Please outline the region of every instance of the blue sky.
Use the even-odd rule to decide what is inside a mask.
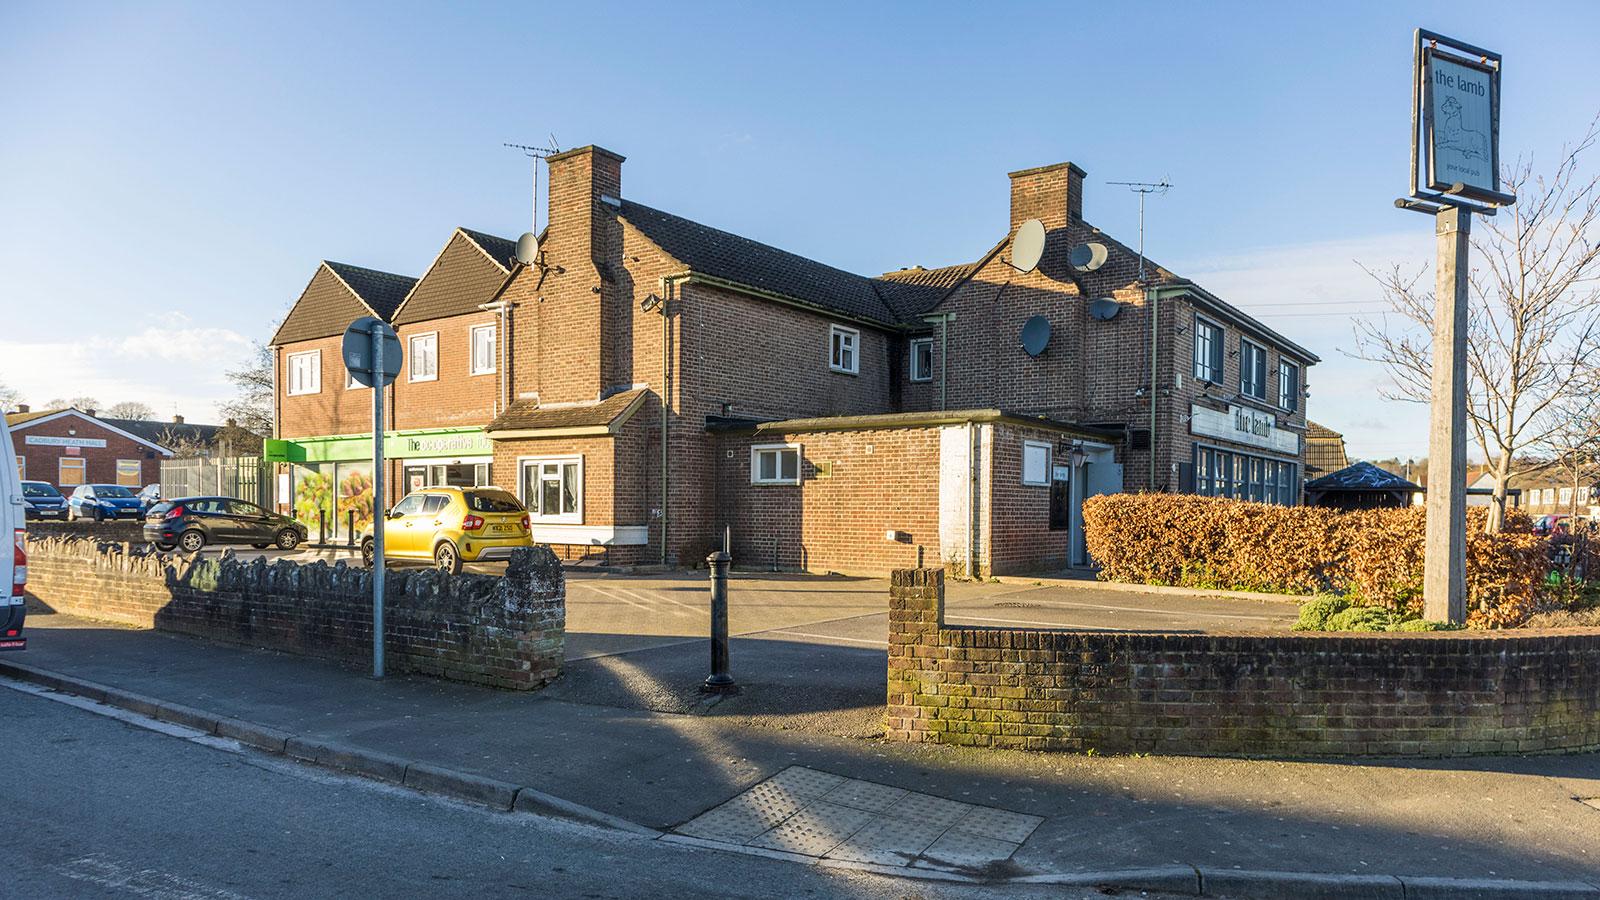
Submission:
[[[1405,184],[1411,28],[1422,25],[1504,52],[1503,154],[1549,159],[1600,110],[1600,92],[1584,59],[1600,26],[1600,5],[1456,3],[1408,4],[548,4],[0,4],[0,290],[0,378],[38,404],[58,395],[140,400],[202,420],[229,390],[220,374],[289,307],[323,257],[418,275],[457,224],[514,236],[528,227],[528,165],[501,142],[600,144],[626,155],[626,196],[862,273],[972,260],[1005,231],[1008,170],[1071,159],[1089,171],[1086,218],[1132,244],[1137,238],[1135,197],[1105,181],[1170,179],[1176,187],[1149,204],[1148,253],[1249,310],[1327,360],[1310,373],[1312,416],[1347,434],[1356,455],[1425,453],[1425,409],[1373,400],[1383,373],[1340,354],[1351,346],[1349,316],[1377,309],[1376,293],[1355,264],[1428,259],[1431,223],[1389,205]]]

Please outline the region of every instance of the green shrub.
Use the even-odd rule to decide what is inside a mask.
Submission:
[[[1335,614],[1328,619],[1324,630],[1344,632],[1378,632],[1387,631],[1394,620],[1393,614],[1387,610],[1377,607],[1351,607]]]
[[[1331,617],[1348,609],[1351,604],[1343,598],[1335,596],[1320,596],[1301,604],[1298,619],[1293,628],[1298,631],[1328,631],[1328,622]]]
[[[1395,632],[1424,632],[1456,630],[1462,627],[1445,622],[1420,619],[1411,619],[1405,621],[1397,622],[1390,625],[1388,630]]]

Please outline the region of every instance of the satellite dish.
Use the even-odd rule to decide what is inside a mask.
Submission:
[[[1094,272],[1106,262],[1108,255],[1108,249],[1105,244],[1097,242],[1088,242],[1074,246],[1070,252],[1069,261],[1073,268],[1080,273]]]
[[[1051,327],[1047,317],[1040,315],[1036,315],[1029,318],[1023,325],[1020,335],[1020,341],[1023,348],[1030,356],[1036,357],[1043,353],[1050,339],[1051,333]]]
[[[1120,302],[1108,297],[1092,299],[1088,305],[1089,315],[1098,320],[1105,321],[1115,318],[1122,308]]]
[[[1029,219],[1019,227],[1011,248],[1011,266],[1021,272],[1028,273],[1037,268],[1043,253],[1046,239],[1046,232],[1042,222],[1036,219]]]
[[[540,248],[538,238],[533,232],[523,234],[517,241],[515,254],[517,261],[527,266],[536,265]]]

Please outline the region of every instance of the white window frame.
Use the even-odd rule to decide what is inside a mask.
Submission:
[[[82,477],[80,481],[70,485],[75,489],[87,484],[87,474],[86,457],[71,457],[63,456],[58,459],[57,487],[67,483],[61,476],[68,463],[75,463]]]
[[[286,395],[293,396],[314,395],[320,393],[320,371],[321,349],[290,353],[287,357],[288,379],[286,386]],[[311,360],[307,369],[308,377],[302,378],[297,370],[297,364],[304,360]]]
[[[1225,330],[1221,324],[1209,320],[1197,314],[1194,320],[1194,361],[1193,372],[1196,379],[1206,383],[1219,384],[1224,380],[1225,354],[1220,350],[1226,339]],[[1202,330],[1209,336],[1205,354],[1202,357],[1201,338]]]
[[[752,445],[750,449],[750,483],[754,485],[799,485],[802,479],[803,465],[803,457],[802,446],[797,443],[769,443]],[[760,478],[760,457],[766,453],[779,453],[778,461],[774,470],[777,477],[770,479]],[[790,478],[783,477],[782,472],[781,453],[793,450],[795,457],[794,477]]]
[[[1021,483],[1025,486],[1038,486],[1049,487],[1051,482],[1053,447],[1047,442],[1025,440],[1022,445],[1020,472]],[[1043,450],[1044,456],[1043,464],[1040,468],[1039,475],[1033,479],[1029,479],[1029,467],[1028,462],[1029,452]]]
[[[1278,367],[1278,377],[1279,407],[1287,411],[1292,412],[1297,411],[1300,391],[1300,366],[1287,359],[1280,357]],[[1292,372],[1292,383],[1285,391],[1284,375],[1286,371]]]
[[[913,382],[929,382],[933,380],[933,337],[912,338],[909,343],[909,379]],[[928,366],[926,371],[919,374],[917,366],[919,355],[918,351],[921,346],[926,346],[928,350]]]
[[[361,384],[355,379],[354,373],[347,368],[346,371],[347,375],[346,390],[361,389],[366,386]]]
[[[407,340],[407,360],[408,382],[414,383],[434,381],[438,379],[439,366],[438,339],[438,331],[413,334]],[[421,375],[417,374],[417,362],[424,356],[416,351],[418,341],[431,341],[431,349],[432,372]]]
[[[835,324],[830,326],[829,339],[829,349],[830,371],[846,374],[858,374],[860,367],[860,331],[855,329]],[[849,366],[839,361],[847,350],[849,354]]]
[[[472,376],[496,373],[498,360],[497,327],[496,323],[489,323],[469,326],[469,371]],[[478,335],[483,332],[489,333],[488,342],[489,364],[485,367],[479,367],[478,350]]]
[[[517,457],[517,489],[519,497],[528,511],[530,521],[536,524],[583,524],[585,486],[584,457],[580,454],[574,455]],[[543,513],[539,509],[538,482],[543,480],[543,465],[557,465],[557,479],[561,478],[561,468],[567,465],[576,465],[576,503],[574,512]],[[529,466],[538,466],[541,470],[536,485],[535,497],[528,497],[526,471]]]
[[[114,483],[126,487],[135,487],[142,488],[143,473],[142,460],[136,459],[118,458],[115,463],[114,472]],[[135,482],[131,485],[123,484],[121,480],[122,470],[125,464],[131,464],[135,472]]]
[[[1265,402],[1267,396],[1266,376],[1269,368],[1266,364],[1268,356],[1266,347],[1248,338],[1241,336],[1240,341],[1239,366],[1239,393],[1247,397]],[[1261,362],[1261,383],[1257,386],[1260,393],[1253,393],[1247,390],[1246,373],[1246,364],[1247,360],[1246,347],[1252,350],[1251,359],[1258,355]],[[1256,368],[1252,363],[1249,367],[1250,374],[1254,376]]]

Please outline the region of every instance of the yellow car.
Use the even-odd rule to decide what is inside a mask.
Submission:
[[[433,487],[409,493],[389,510],[385,527],[385,559],[430,562],[440,569],[453,574],[461,571],[462,563],[508,559],[514,549],[531,546],[530,516],[514,495],[494,487]],[[372,566],[375,554],[371,524],[362,533],[361,546],[364,565]]]

